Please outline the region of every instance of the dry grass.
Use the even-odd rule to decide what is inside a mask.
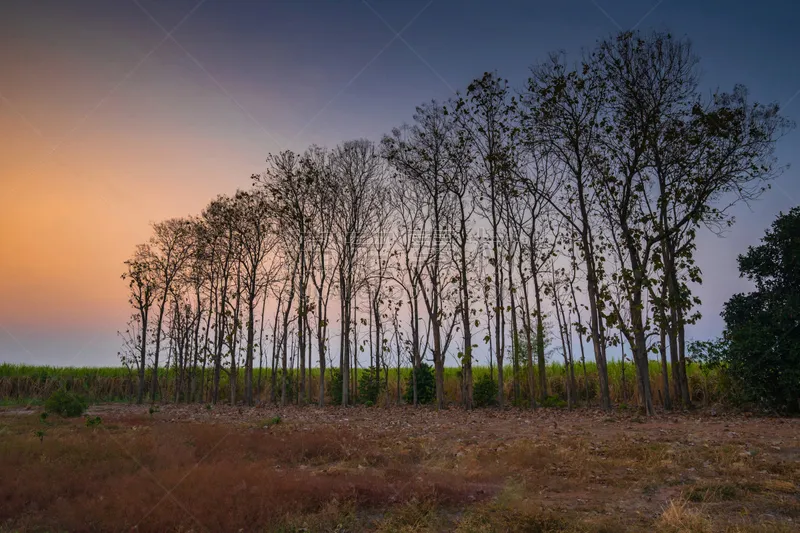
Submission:
[[[711,533],[711,522],[706,516],[696,509],[691,507],[686,501],[674,501],[673,499],[662,513],[658,521],[658,530],[664,533]]]
[[[777,427],[773,421],[735,417],[701,420],[702,415],[661,417],[641,423],[623,415],[608,416],[590,411],[487,411],[480,413],[401,409],[340,409],[290,408],[279,410],[164,406],[151,417],[143,407],[103,406],[92,411],[103,418],[102,426],[90,429],[80,420],[49,420],[45,427],[35,411],[0,414],[0,531],[317,531],[459,531],[622,532],[626,531],[751,533],[791,531],[800,520],[797,480],[800,476],[800,424],[792,419]],[[279,413],[282,423],[264,423]]]

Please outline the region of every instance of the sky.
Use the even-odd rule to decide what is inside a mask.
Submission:
[[[453,0],[135,0],[2,0],[0,8],[0,362],[60,365],[116,365],[120,342],[116,334],[130,316],[122,270],[135,245],[149,238],[151,222],[198,213],[212,197],[249,186],[251,174],[262,171],[268,153],[359,138],[376,139],[412,118],[414,107],[432,99],[445,100],[485,71],[496,70],[515,87],[522,88],[530,66],[556,50],[573,54],[620,29],[665,29],[691,39],[700,58],[704,92],[746,84],[754,101],[782,103],[784,116],[800,120],[800,7],[793,1],[579,0],[548,2]],[[721,305],[734,293],[751,289],[737,274],[736,256],[758,241],[774,217],[800,203],[800,134],[796,129],[781,140],[777,152],[780,165],[791,165],[757,203],[735,207],[736,223],[723,239],[705,232],[699,236],[697,257],[705,282],[698,290],[703,318],[688,330],[691,338],[711,338],[722,332]]]

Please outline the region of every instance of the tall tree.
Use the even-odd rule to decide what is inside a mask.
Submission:
[[[604,88],[599,78],[591,69],[590,58],[574,69],[569,69],[563,56],[553,55],[549,60],[533,68],[523,100],[525,110],[523,127],[529,148],[549,160],[550,168],[558,175],[559,188],[551,193],[535,187],[536,191],[559,213],[566,224],[578,237],[580,253],[585,264],[589,320],[594,355],[597,363],[602,408],[608,410],[611,406],[606,357],[605,320],[601,288],[604,258],[598,249],[598,238],[595,226],[595,195],[592,189],[591,160],[597,148],[601,132],[605,126],[601,116]]]
[[[142,403],[144,393],[147,352],[147,333],[151,308],[155,301],[157,293],[157,281],[155,277],[153,257],[150,245],[138,245],[132,258],[125,262],[128,271],[123,274],[122,278],[128,280],[130,293],[129,302],[135,309],[139,317],[140,334],[138,335],[139,347],[139,353],[137,361],[138,378],[137,403]]]
[[[417,237],[424,240],[427,251],[425,263],[427,286],[421,292],[429,318],[433,341],[433,356],[435,372],[437,407],[441,409],[444,405],[444,361],[445,357],[442,321],[445,313],[443,295],[448,279],[444,249],[447,243],[448,221],[452,215],[452,199],[448,189],[448,184],[457,170],[451,158],[453,138],[453,124],[441,105],[433,102],[417,108],[413,125],[397,129],[383,140],[384,153],[391,166],[401,175],[407,186],[416,190],[416,198],[421,201],[429,223],[428,228],[413,228],[412,231],[423,231]]]
[[[497,360],[498,380],[498,403],[501,408],[505,399],[503,366],[504,348],[504,313],[503,266],[500,254],[503,228],[504,195],[508,193],[507,183],[514,178],[515,165],[514,152],[516,128],[514,124],[516,109],[507,81],[488,71],[479,79],[474,80],[468,87],[465,95],[457,101],[454,111],[455,120],[464,135],[468,137],[475,152],[475,168],[478,193],[478,208],[488,221],[491,245],[489,261],[493,269],[491,280],[494,291],[495,347],[494,354]]]
[[[653,413],[649,379],[646,341],[648,326],[644,303],[652,278],[653,265],[661,243],[681,230],[720,215],[715,204],[722,194],[731,193],[741,198],[751,198],[763,191],[763,182],[773,175],[772,150],[783,121],[777,114],[777,106],[749,106],[744,88],[738,88],[730,95],[717,95],[705,106],[697,93],[696,59],[688,40],[675,39],[669,33],[626,33],[600,43],[595,54],[597,75],[605,90],[605,125],[601,142],[602,153],[592,159],[598,202],[609,231],[621,268],[620,273],[630,316],[630,324],[617,321],[631,346],[640,381],[639,386],[647,414]],[[665,204],[679,215],[671,220],[664,216]]]
[[[234,222],[242,252],[240,257],[244,275],[244,287],[247,312],[247,340],[245,366],[245,402],[249,405],[253,405],[253,364],[255,349],[255,312],[259,295],[266,296],[265,287],[273,283],[276,276],[275,257],[273,253],[279,241],[271,225],[269,197],[261,190],[257,189],[252,191],[238,191],[234,199],[235,210]]]
[[[332,159],[334,186],[338,192],[335,198],[336,203],[332,207],[336,213],[333,222],[333,243],[339,257],[339,294],[341,306],[342,363],[340,369],[342,380],[342,405],[350,404],[350,378],[351,364],[355,356],[351,339],[357,282],[356,276],[358,264],[367,248],[365,239],[374,228],[379,197],[378,192],[382,189],[385,176],[385,169],[381,158],[372,143],[366,140],[348,141],[334,149]]]
[[[173,283],[189,258],[192,247],[192,240],[191,223],[185,219],[171,219],[157,223],[153,226],[154,233],[150,243],[150,247],[153,253],[153,270],[158,284],[159,296],[157,301],[158,313],[155,329],[155,342],[153,372],[151,394],[151,401],[155,401],[159,386],[158,375],[158,366],[162,335],[163,321],[169,295]]]

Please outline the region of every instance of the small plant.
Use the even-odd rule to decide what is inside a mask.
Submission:
[[[374,405],[373,401],[369,400],[368,400],[364,402],[364,406],[366,407],[370,407],[374,406]]]
[[[282,419],[279,415],[278,415],[263,421],[262,420],[261,427],[267,428],[281,423]]]
[[[473,391],[473,399],[475,407],[488,407],[496,404],[498,391],[497,383],[493,380],[489,374],[483,374],[479,380],[475,383]]]
[[[37,430],[35,433],[35,434],[39,439],[41,444],[42,442],[43,444],[43,440],[46,434],[47,433],[43,430]]]
[[[151,418],[152,418],[154,414],[159,412],[159,410],[158,406],[151,405],[149,408],[148,412]]]
[[[80,417],[86,410],[88,405],[85,399],[79,395],[62,388],[52,393],[45,403],[46,410],[57,414],[63,417]]]
[[[87,416],[85,420],[85,424],[87,428],[88,427],[93,428],[102,424],[102,420],[99,416],[91,417]]]
[[[559,397],[554,395],[549,396],[541,403],[542,407],[549,407],[562,408],[567,406],[567,403]]]
[[[342,376],[339,368],[332,368],[330,371],[330,379],[329,386],[327,387],[334,405],[342,405]]]
[[[205,405],[205,409],[209,411],[213,410],[212,409],[212,407],[210,403],[208,403]]]
[[[688,501],[695,503],[700,503],[736,500],[738,493],[737,489],[734,485],[726,484],[718,484],[720,485],[700,486],[692,487],[683,493]]]
[[[45,425],[49,425],[51,423],[47,422],[48,414],[47,412],[42,412],[39,417],[41,423]]]
[[[380,391],[379,370],[377,370],[373,367],[368,367],[361,373],[360,373],[358,386],[359,390],[359,398],[363,403],[372,405],[377,401]]]

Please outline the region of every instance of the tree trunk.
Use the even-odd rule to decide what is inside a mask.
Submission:
[[[668,369],[666,343],[666,332],[662,321],[662,325],[660,328],[660,343],[659,348],[661,360],[662,380],[664,407],[667,410],[672,410],[672,404],[669,386]],[[665,320],[665,316],[661,318]]]
[[[541,290],[538,278],[538,271],[533,271],[534,294],[536,309],[536,341],[537,361],[539,373],[539,387],[540,397],[542,402],[546,401],[548,396],[546,372],[546,364],[544,346],[544,340],[545,332],[542,308]]]
[[[159,313],[157,321],[155,336],[156,336],[155,342],[154,357],[153,371],[151,385],[151,402],[155,402],[156,395],[158,387],[158,367],[161,337],[161,332],[165,307],[166,303],[167,293],[165,288],[163,297],[159,307]]]

